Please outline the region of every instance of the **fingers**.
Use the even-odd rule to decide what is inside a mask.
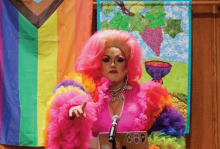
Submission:
[[[78,110],[80,109],[77,109],[73,111],[76,116],[76,117],[80,117],[81,114],[80,114]]]
[[[69,111],[69,117],[74,117],[75,118],[76,117],[82,117],[86,118],[85,108],[87,103],[88,102],[85,102],[80,106],[71,107]],[[70,118],[72,119],[74,118],[72,118]]]
[[[75,107],[71,107],[69,111],[69,117],[72,117],[73,116],[72,112],[73,114],[73,108]]]
[[[86,107],[87,102],[85,102],[81,105],[82,111],[81,115],[82,113],[82,118],[83,116],[86,120],[85,106]]]
[[[79,114],[81,115],[85,112],[80,108],[78,109],[77,109]]]
[[[85,111],[84,111],[80,108],[82,107],[78,108],[77,109],[73,111],[77,118],[78,117],[82,117],[86,118],[86,115]]]
[[[84,111],[84,110],[86,106],[87,102],[84,102],[81,106],[82,110]]]
[[[84,112],[82,116],[86,119],[86,113]]]

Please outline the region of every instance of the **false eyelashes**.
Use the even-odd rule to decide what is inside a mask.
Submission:
[[[114,60],[120,63],[124,62],[125,60],[126,59],[122,56],[119,56]],[[102,61],[106,63],[107,63],[111,61],[111,58],[108,56],[104,56]]]
[[[104,57],[102,61],[106,63],[109,62],[110,62],[110,58],[109,57],[105,57],[105,59]]]

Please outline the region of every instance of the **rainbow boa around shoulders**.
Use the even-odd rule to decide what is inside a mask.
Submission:
[[[82,148],[86,148],[89,146],[87,142],[92,139],[92,134],[91,130],[93,123],[96,119],[95,105],[92,103],[97,101],[98,96],[97,87],[98,81],[95,82],[92,77],[83,73],[76,72],[72,72],[66,76],[64,80],[60,81],[62,82],[56,86],[52,94],[48,99],[46,110],[45,121],[45,127],[43,131],[44,142],[44,146],[51,149],[58,148],[62,144],[57,143],[66,142],[65,148],[73,148],[77,147]],[[69,120],[68,114],[68,110],[69,110],[71,106],[81,105],[84,101],[93,101],[93,102],[89,102],[85,110],[87,114],[87,120],[81,119],[77,121],[73,120]],[[90,132],[90,134],[84,137],[74,137],[74,134],[68,135],[67,134],[68,138],[62,138],[62,133],[73,132],[77,133],[81,132],[82,134],[85,130],[85,133]],[[84,123],[86,127],[78,127],[76,130],[72,125],[74,124],[79,126]],[[66,112],[65,117],[59,117],[60,113],[64,113],[62,112]],[[82,138],[78,140],[74,138]],[[62,118],[62,124],[60,122]]]
[[[89,148],[88,141],[92,139],[92,127],[97,118],[97,110],[98,108],[96,102],[99,102],[98,87],[104,86],[105,82],[104,83],[94,78],[92,74],[88,74],[76,72],[72,72],[65,77],[55,88],[52,94],[48,99],[45,118],[45,129],[43,130],[44,142],[45,147],[52,149],[62,147],[66,149],[71,148],[76,148],[85,149]],[[146,106],[143,114],[138,117],[134,124],[140,130],[148,131],[149,137],[149,144],[156,146],[161,149],[177,148],[181,149],[185,147],[184,136],[185,127],[184,123],[185,121],[182,115],[172,104],[172,99],[169,95],[167,89],[163,88],[158,84],[152,82],[148,82],[140,85],[140,93],[137,94],[137,98],[144,99],[138,104]],[[73,120],[69,120],[68,111],[72,106],[80,105],[84,102],[88,102],[85,111],[88,119],[79,118]],[[143,127],[140,123],[144,124]]]

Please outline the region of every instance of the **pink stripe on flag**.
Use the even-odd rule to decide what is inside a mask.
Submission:
[[[0,136],[1,134],[2,124],[3,108],[3,80],[4,64],[4,53],[3,44],[2,35],[1,20],[1,3],[2,1],[0,0]]]

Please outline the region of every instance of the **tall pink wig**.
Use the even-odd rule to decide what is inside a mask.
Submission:
[[[116,30],[101,30],[103,31],[98,31],[90,37],[86,44],[82,50],[81,54],[76,63],[75,67],[75,71],[82,72],[92,72],[98,75],[100,75],[100,73],[99,69],[101,65],[104,52],[105,49],[109,47],[116,47],[122,50],[124,53],[128,62],[127,65],[128,75],[129,79],[129,83],[133,83],[132,82],[140,79],[142,74],[141,53],[141,48],[136,39],[130,34],[129,33]]]

